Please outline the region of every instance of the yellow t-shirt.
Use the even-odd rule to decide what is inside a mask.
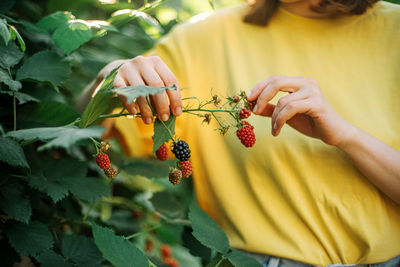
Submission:
[[[400,207],[381,192],[360,173],[343,152],[316,139],[309,138],[286,125],[278,137],[271,136],[270,119],[253,115],[248,120],[254,125],[257,140],[254,148],[246,148],[239,142],[233,130],[223,137],[213,130],[217,125],[208,126],[192,116],[185,114],[178,118],[180,129],[177,134],[188,142],[191,147],[195,189],[200,206],[226,231],[232,247],[252,252],[272,255],[320,265],[337,263],[350,264],[362,264],[380,262],[400,254]],[[195,96],[201,99],[210,99],[210,91],[224,96],[237,94],[241,90],[249,91],[254,85],[272,75],[302,76],[315,78],[334,109],[346,120],[395,148],[400,150],[400,6],[381,2],[362,16],[349,16],[333,19],[312,19],[296,16],[280,8],[266,28],[241,22],[249,7],[245,4],[219,11],[207,17],[203,15],[177,27],[155,47],[155,53],[162,58],[176,75],[186,96]],[[125,118],[116,120],[116,128],[124,135],[132,155],[139,156],[151,152],[151,126],[138,126]],[[138,146],[137,134],[146,142]]]

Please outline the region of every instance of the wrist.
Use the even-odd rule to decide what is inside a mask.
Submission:
[[[342,136],[340,140],[335,146],[342,150],[346,152],[358,139],[359,133],[359,129],[351,124],[345,121],[343,127],[341,127],[341,134]]]

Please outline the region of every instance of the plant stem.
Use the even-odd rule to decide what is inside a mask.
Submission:
[[[226,258],[222,257],[221,258],[215,266],[216,267],[218,267],[225,259]]]
[[[224,127],[220,122],[213,112],[211,113],[212,115],[218,123],[220,126],[220,127],[224,128]]]
[[[124,238],[128,240],[129,240],[138,236],[144,233],[149,232],[158,228],[162,226],[162,224],[158,224],[156,225],[155,225],[149,228],[139,232],[131,235],[127,237]]]
[[[89,137],[92,141],[93,142],[96,149],[96,154],[100,153],[99,152],[99,150],[98,146],[99,142],[97,142],[94,138],[90,137]]]

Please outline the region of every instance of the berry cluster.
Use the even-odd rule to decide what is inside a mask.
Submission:
[[[254,146],[256,140],[254,132],[254,128],[249,122],[245,121],[241,121],[239,125],[238,129],[236,133],[237,136],[241,142],[245,147],[250,147]],[[251,112],[246,108],[242,108],[240,112],[239,111],[239,116],[240,120],[242,120],[248,118],[251,114]]]
[[[252,126],[247,122],[242,124],[243,127],[237,130],[236,134],[239,139],[244,146],[247,147],[252,147],[255,143],[256,140],[255,135],[253,129],[255,128]]]
[[[170,168],[169,176],[169,180],[174,186],[180,183],[183,177],[188,179],[192,173],[192,166],[189,160],[191,152],[187,143],[184,140],[174,141],[172,151],[175,155],[175,156],[179,161],[176,168]],[[162,144],[156,152],[156,156],[158,160],[164,161],[168,159],[169,155],[168,149],[166,144]]]
[[[110,160],[108,156],[105,152],[110,148],[110,144],[105,142],[101,142],[100,144],[101,146],[99,150],[101,151],[96,155],[96,162],[99,167],[103,170],[106,176],[112,179],[117,175],[117,172],[113,166],[111,165]]]

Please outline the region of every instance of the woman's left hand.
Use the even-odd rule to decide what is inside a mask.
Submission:
[[[299,77],[272,76],[256,85],[248,95],[248,101],[257,101],[253,111],[257,115],[261,115],[271,117],[272,133],[275,136],[279,135],[282,127],[286,123],[303,134],[320,139],[327,144],[336,146],[345,140],[350,133],[349,132],[353,127],[336,113],[323,94],[318,84],[314,79]],[[273,99],[279,91],[290,93],[280,98],[276,106],[268,102]]]

